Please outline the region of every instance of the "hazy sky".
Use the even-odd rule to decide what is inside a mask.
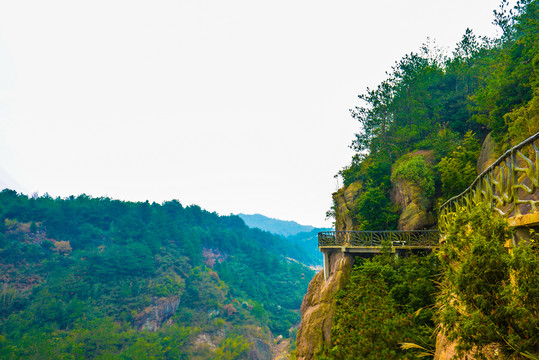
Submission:
[[[324,219],[338,185],[334,175],[349,163],[352,153],[348,147],[358,126],[347,110],[358,104],[357,95],[384,80],[386,71],[405,54],[417,50],[429,37],[451,50],[468,26],[480,35],[496,35],[491,12],[498,7],[500,0],[330,1],[258,0],[84,1],[16,1],[0,0],[0,180],[26,194],[48,192],[52,197],[85,194],[128,200],[158,201],[177,199],[185,205],[193,203],[220,214],[255,213],[317,226],[330,226]]]

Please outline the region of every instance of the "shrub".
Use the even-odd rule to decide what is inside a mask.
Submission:
[[[433,170],[426,164],[424,157],[420,155],[414,156],[406,155],[402,157],[395,163],[391,177],[391,181],[394,182],[401,180],[409,181],[421,187],[424,196],[428,198],[433,196],[435,188],[434,185],[434,177]]]

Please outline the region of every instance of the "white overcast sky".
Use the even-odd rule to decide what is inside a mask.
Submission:
[[[348,147],[358,126],[347,110],[358,104],[357,95],[385,80],[385,72],[405,54],[416,50],[430,37],[451,50],[469,26],[478,35],[496,36],[492,13],[499,6],[500,0],[326,1],[191,0],[151,1],[0,0],[0,183],[27,194],[47,192],[54,197],[83,194],[127,200],[160,202],[177,198],[184,205],[195,204],[220,214],[255,213],[317,226],[331,226],[324,219],[338,182],[333,176],[349,163],[352,153]]]

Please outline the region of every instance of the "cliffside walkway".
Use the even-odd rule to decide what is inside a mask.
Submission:
[[[340,249],[341,251],[358,252],[371,249],[378,251],[381,247],[383,241],[390,241],[393,250],[398,249],[408,250],[417,249],[431,249],[438,246],[439,240],[439,230],[429,230],[407,231],[389,230],[387,231],[328,231],[318,233],[318,245],[320,250],[331,249]]]
[[[441,238],[458,212],[463,211],[469,211],[480,203],[487,203],[491,205],[492,209],[507,219],[509,225],[515,228],[515,236],[506,246],[515,246],[519,238],[529,238],[530,228],[539,228],[539,132],[532,136],[507,151],[491,165],[480,174],[464,192],[446,201],[440,208],[438,218],[438,230],[402,231],[336,231],[322,232],[318,234],[319,244],[319,250],[324,254],[324,272],[326,280],[329,275],[329,254],[336,251],[361,254],[373,254],[381,252],[382,241],[390,239],[392,246],[392,251],[398,255],[401,251],[417,251],[432,250],[438,247]]]
[[[368,255],[380,253],[382,249],[382,243],[388,240],[391,244],[391,251],[397,255],[409,252],[430,252],[438,247],[440,235],[438,230],[398,231],[399,230],[391,231],[328,231],[318,233],[318,243],[319,249],[323,254],[324,272],[325,280],[329,275],[329,253],[336,252],[353,253],[359,255]]]
[[[479,175],[463,193],[450,199],[441,206],[438,219],[438,226],[441,232],[444,233],[458,211],[468,211],[477,204],[485,202],[491,204],[492,208],[508,220],[509,225],[517,228],[539,226],[539,132],[510,149]]]

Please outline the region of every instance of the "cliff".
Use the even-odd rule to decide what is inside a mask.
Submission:
[[[358,225],[352,214],[353,209],[356,201],[362,193],[362,185],[360,181],[356,181],[348,186],[343,187],[333,194],[334,207],[335,213],[335,229],[342,230],[358,230]]]
[[[432,190],[434,183],[432,171],[435,160],[434,152],[430,150],[418,150],[403,156],[395,163],[391,172],[391,182],[390,201],[399,213],[397,225],[399,230],[415,230],[431,228],[437,223],[433,211]],[[335,229],[345,231],[362,229],[355,210],[364,192],[363,183],[359,180],[343,187],[333,194],[335,222]],[[425,174],[417,173],[418,166]]]
[[[297,350],[296,355],[298,360],[312,360],[319,349],[331,347],[331,330],[336,302],[335,295],[346,286],[355,258],[354,256],[337,251],[328,254],[330,274],[326,282],[322,270],[311,281],[301,307],[302,320],[297,335]],[[435,224],[435,219],[432,213],[432,200],[426,196],[426,191],[420,182],[403,175],[392,176],[391,203],[401,211],[398,222],[398,228],[402,230],[413,230],[431,227]],[[360,180],[340,189],[333,194],[335,217],[335,229],[342,231],[359,230],[361,226],[353,215],[355,206],[363,191],[363,186]],[[425,169],[431,169],[434,160],[433,151],[416,151],[403,157],[403,162],[412,159],[423,161]]]
[[[339,252],[336,252],[329,255],[331,274],[325,282],[323,271],[319,272],[311,281],[301,306],[301,310],[302,320],[297,335],[297,350],[296,354],[297,360],[311,360],[319,349],[330,346],[331,342],[331,329],[336,300],[335,296],[347,283],[354,260],[353,256]]]

